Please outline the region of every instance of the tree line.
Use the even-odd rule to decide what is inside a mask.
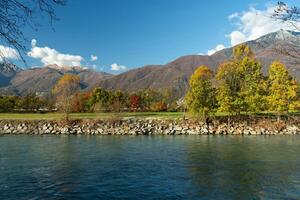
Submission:
[[[184,99],[184,107],[193,115],[199,117],[206,118],[218,112],[223,112],[229,115],[254,114],[256,113],[267,112],[275,113],[279,116],[300,110],[300,86],[294,77],[292,77],[286,67],[279,61],[274,61],[270,66],[266,77],[262,72],[262,65],[255,57],[249,46],[243,44],[238,46],[233,49],[233,55],[231,59],[220,64],[216,72],[214,72],[207,66],[201,66],[197,68],[190,78],[189,83],[190,86]],[[80,90],[80,80],[79,76],[71,74],[65,74],[57,82],[52,91],[52,98],[47,99],[34,94],[30,94],[23,97],[13,96],[4,96],[0,97],[0,112],[46,112],[59,110],[63,112],[67,117],[69,112],[98,112],[151,111],[174,111],[183,110],[173,97],[172,91],[168,90],[148,89],[130,93],[117,90],[109,90],[98,87],[88,91],[84,91]]]
[[[85,91],[80,89],[80,77],[73,74],[64,74],[57,82],[53,88],[50,97],[46,98],[33,93],[25,96],[0,96],[0,112],[45,112],[60,111],[66,114],[66,116],[71,112],[133,112],[137,111],[142,112],[152,111],[156,112],[165,111],[176,111],[181,108],[177,104],[176,100],[174,100],[172,91],[168,89],[147,89],[134,92],[123,92],[119,90],[110,90],[99,87]]]
[[[80,78],[76,75],[66,74],[58,81],[53,90],[53,94],[55,98],[55,106],[65,114],[65,118],[68,119],[68,114],[71,112],[118,112],[129,111],[131,112],[140,111],[144,112],[149,111],[153,111],[157,112],[162,111],[176,111],[178,108],[176,101],[173,101],[171,97],[172,93],[168,90],[159,90],[147,89],[132,93],[127,92],[123,92],[119,90],[109,90],[99,87],[95,88],[91,91],[80,91]]]
[[[41,97],[35,94],[29,94],[23,97],[19,96],[0,96],[0,112],[43,112],[55,110],[54,105],[51,100]]]
[[[217,112],[224,112],[230,115],[240,115],[241,113],[252,114],[263,112],[269,112],[276,113],[279,119],[280,115],[292,112],[299,111],[300,107],[300,86],[294,77],[291,76],[285,65],[278,61],[274,61],[269,67],[268,76],[264,76],[262,72],[262,65],[255,57],[249,46],[244,44],[234,47],[232,59],[225,62],[220,65],[215,73],[207,66],[199,66],[189,80],[190,88],[185,98],[185,103],[191,114],[200,117],[205,118]]]

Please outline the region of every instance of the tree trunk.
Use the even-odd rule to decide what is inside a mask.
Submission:
[[[205,116],[205,122],[208,128],[209,124],[209,116]]]
[[[68,121],[69,121],[69,113],[67,112],[65,112],[64,117],[65,120]]]
[[[227,133],[229,133],[229,128],[231,123],[231,119],[230,114],[227,118]]]

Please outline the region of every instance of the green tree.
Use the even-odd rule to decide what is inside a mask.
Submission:
[[[111,107],[112,107],[111,109],[115,112],[120,112],[122,108],[124,108],[126,106],[127,96],[119,90],[112,92],[113,97],[112,98],[112,103]]]
[[[24,111],[29,112],[39,112],[42,108],[46,109],[49,107],[49,103],[46,99],[36,95],[37,94],[29,93],[31,94],[27,94],[27,95],[20,98],[17,104],[17,108]]]
[[[100,111],[104,110],[105,111],[109,111],[110,109],[111,104],[113,99],[112,93],[111,92],[99,87],[99,88],[94,89],[94,90],[91,96],[90,100],[90,104],[92,108],[93,111]]]
[[[186,104],[189,111],[192,115],[199,116],[205,119],[206,119],[208,115],[214,112],[215,102],[215,89],[214,89],[212,84],[213,72],[206,66],[200,66],[200,67],[196,69],[194,73],[189,80],[190,88],[185,98],[185,104]]]
[[[269,92],[268,96],[269,110],[277,113],[278,119],[279,121],[280,119],[280,115],[284,113],[288,113],[290,111],[294,111],[295,109],[299,109],[299,85],[290,75],[288,71],[284,65],[280,62],[276,61],[271,64],[271,65],[269,69]]]
[[[18,102],[20,98],[15,96],[0,96],[0,112],[14,112],[17,108]]]

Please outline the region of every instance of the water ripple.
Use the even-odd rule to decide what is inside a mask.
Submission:
[[[275,199],[300,199],[300,158],[297,154],[300,150],[300,137],[295,136],[257,137],[238,137],[206,136],[149,137],[145,136],[137,137],[125,137],[103,136],[88,137],[32,136],[6,136],[0,137],[0,199],[145,199]]]

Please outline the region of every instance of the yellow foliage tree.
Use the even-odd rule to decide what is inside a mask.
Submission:
[[[291,77],[288,71],[284,65],[280,62],[278,61],[274,61],[271,65],[269,69],[269,91],[268,98],[269,110],[277,113],[278,119],[279,121],[280,119],[280,115],[287,112],[292,111],[299,110],[300,105],[299,98],[299,85],[296,81],[296,80]]]
[[[194,73],[189,80],[190,88],[185,98],[185,102],[191,114],[196,115],[197,115],[206,119],[209,114],[213,113],[215,104],[215,89],[214,89],[212,84],[213,72],[206,66],[200,66],[200,67],[196,69]]]
[[[217,94],[217,98],[219,107],[219,111],[224,112],[226,112],[234,114],[239,114],[242,110],[243,106],[243,102],[240,97],[239,94],[241,87],[241,74],[237,64],[231,61],[229,61],[220,65],[220,67],[219,67],[216,75],[216,79],[219,81],[219,85]]]
[[[219,85],[217,98],[220,106],[219,109],[220,111],[235,114],[239,114],[242,112],[255,112],[263,110],[265,107],[265,92],[266,86],[264,78],[261,71],[262,66],[255,58],[249,46],[243,44],[238,46],[233,49],[233,56],[232,60],[226,62],[220,65],[217,72],[216,78],[219,82]]]
[[[79,89],[80,81],[80,77],[76,75],[68,74],[66,74],[60,78],[56,84],[53,89],[53,93],[56,99],[56,103],[58,107],[65,115],[65,119],[68,120],[69,118],[69,113],[71,112],[72,100],[72,95]]]

